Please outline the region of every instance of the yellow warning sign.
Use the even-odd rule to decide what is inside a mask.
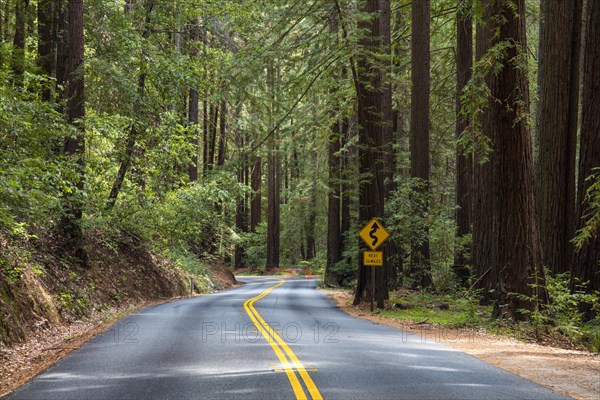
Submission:
[[[363,241],[368,245],[371,250],[376,250],[390,235],[380,223],[377,219],[373,218],[372,220],[367,223],[359,233],[359,235]]]
[[[373,251],[375,252],[368,251],[364,251],[363,254],[363,265],[366,266],[383,266],[383,252],[381,251]]]

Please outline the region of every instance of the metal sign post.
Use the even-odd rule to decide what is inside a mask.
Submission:
[[[370,311],[372,312],[374,311],[374,307],[375,287],[375,266],[372,266],[371,269],[372,272],[371,277],[371,290],[372,288],[371,298]]]
[[[372,251],[363,251],[363,267],[371,266],[371,312],[374,311],[375,283],[375,268],[378,266],[383,266],[383,251],[374,251],[390,236],[381,223],[375,218],[367,223],[359,233],[359,236]]]

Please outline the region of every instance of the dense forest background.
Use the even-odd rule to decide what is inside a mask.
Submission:
[[[383,246],[387,263],[376,271],[375,294],[380,308],[391,290],[402,286],[442,292],[466,290],[494,308],[495,315],[527,320],[545,310],[555,317],[558,292],[576,317],[591,322],[598,313],[600,192],[600,1],[468,0],[263,1],[77,0],[1,0],[0,5],[0,227],[7,242],[24,244],[44,240],[81,270],[89,269],[90,237],[112,247],[124,236],[142,242],[192,274],[206,274],[206,263],[220,259],[236,268],[272,269],[298,266],[323,273],[327,285],[355,287],[355,303],[370,297],[370,272],[362,266],[357,232],[371,217],[379,217],[393,237]],[[21,280],[18,264],[3,258],[1,275],[4,285]]]

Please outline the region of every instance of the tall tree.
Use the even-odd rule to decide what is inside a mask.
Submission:
[[[205,176],[209,168],[209,160],[210,134],[210,107],[208,103],[207,98],[209,94],[207,92],[203,101],[203,156],[202,167],[203,173]]]
[[[248,196],[243,196],[238,200],[236,208],[236,227],[238,232],[247,232],[248,230],[247,218],[248,210],[247,211],[248,203]],[[240,244],[236,244],[235,249],[234,268],[241,268],[245,267],[244,256],[244,247]],[[246,161],[244,158],[238,167],[238,182],[244,185],[248,185],[248,170]],[[237,139],[237,144],[239,149],[243,150],[245,145],[244,135],[242,132],[238,132]]]
[[[38,64],[42,73],[48,77],[53,76],[54,68],[54,53],[53,49],[55,45],[54,40],[53,29],[54,25],[53,18],[55,14],[55,4],[54,0],[40,0],[38,4]],[[42,99],[48,102],[51,98],[51,87],[48,83],[42,93]]]
[[[268,129],[273,138],[270,141],[269,152],[267,178],[268,185],[267,196],[267,230],[266,253],[266,268],[278,268],[280,257],[280,211],[281,173],[281,161],[278,129],[275,125],[276,105],[277,98],[276,93],[276,85],[279,80],[279,71],[275,72],[275,67],[269,65],[267,74],[268,85],[270,93],[270,101],[268,122]]]
[[[431,286],[432,282],[430,266],[429,232],[426,220],[426,216],[428,212],[430,168],[429,139],[429,132],[430,122],[429,118],[430,66],[430,0],[412,2],[411,76],[412,85],[411,104],[410,141],[411,167],[411,177],[416,180],[414,190],[415,194],[414,201],[415,214],[420,217],[415,227],[415,233],[412,239],[410,265],[408,274],[414,285],[425,288]]]
[[[317,205],[317,187],[318,183],[317,178],[319,168],[318,167],[318,153],[316,149],[312,149],[311,154],[313,169],[311,186],[309,194],[309,200],[306,204],[307,210],[305,224],[306,251],[305,260],[312,260],[316,255],[316,245],[315,236]],[[315,139],[315,135],[313,134],[312,142],[314,143]]]
[[[553,273],[569,272],[573,246],[570,242],[575,233],[575,169],[578,114],[581,36],[583,0],[562,1],[542,0],[543,4],[542,8],[540,37],[539,96],[537,133],[539,142],[538,205],[540,232],[544,265],[550,268]]]
[[[55,74],[56,78],[56,83],[57,91],[62,99],[65,95],[64,90],[61,90],[66,84],[68,72],[67,71],[69,41],[68,29],[69,31],[68,10],[68,0],[56,0],[55,20],[54,24],[56,46],[56,70]]]
[[[213,171],[214,167],[215,156],[216,144],[216,139],[218,127],[219,119],[219,105],[215,103],[210,107],[209,128],[208,151],[208,169]]]
[[[488,4],[485,10],[484,21],[486,25],[485,45],[487,57],[492,57],[498,64],[485,78],[489,94],[483,120],[483,132],[491,142],[489,177],[492,184],[479,189],[485,197],[495,198],[493,208],[484,210],[491,216],[491,229],[483,233],[491,250],[489,260],[496,296],[496,313],[509,315],[514,318],[523,318],[522,309],[533,309],[537,302],[529,300],[537,296],[541,302],[546,300],[545,292],[540,288],[544,283],[539,236],[533,188],[533,164],[531,138],[527,120],[529,109],[528,84],[524,53],[527,49],[525,29],[525,0],[513,2],[497,2]],[[473,223],[477,225],[481,222],[476,218]]]
[[[199,99],[198,92],[194,87],[189,89],[188,117],[192,133],[192,146],[193,152],[188,169],[188,176],[190,181],[196,181],[198,178],[198,170],[199,134],[198,126],[199,118]]]
[[[588,1],[586,13],[587,18],[582,76],[582,118],[580,138],[579,171],[577,194],[577,230],[585,226],[586,217],[591,210],[590,198],[586,197],[586,193],[592,184],[591,180],[586,178],[591,177],[593,168],[600,168],[600,96],[600,49],[598,45],[600,41],[600,1]],[[596,235],[587,239],[580,250],[576,253],[573,265],[573,276],[577,278],[580,283],[589,282],[588,290],[600,290],[600,238]]]
[[[385,184],[384,185],[386,152],[387,148],[384,144],[383,127],[386,121],[382,121],[384,96],[383,83],[384,76],[381,61],[371,54],[378,54],[386,59],[389,55],[383,54],[383,41],[380,34],[382,17],[389,18],[389,14],[381,13],[382,3],[378,0],[367,0],[364,4],[363,14],[371,16],[368,20],[362,20],[358,23],[365,33],[359,40],[361,51],[358,61],[355,76],[359,130],[359,161],[360,184],[359,193],[359,224],[366,224],[372,217],[383,218],[384,214]],[[387,285],[373,285],[370,268],[362,266],[362,257],[359,257],[359,275],[355,293],[354,304],[358,304],[362,299],[367,299],[372,287],[375,286],[375,296],[377,300],[377,306],[382,308],[387,294]],[[375,276],[375,283],[382,283],[383,268],[377,268]]]
[[[384,162],[384,194],[385,200],[388,200],[396,187],[394,179],[394,175],[396,167],[394,148],[394,132],[392,98],[392,84],[390,79],[392,62],[391,47],[391,2],[386,0],[380,0],[379,34],[381,39],[381,50],[382,58],[380,67],[382,79],[381,96],[381,113],[382,147]],[[387,287],[391,284],[396,282],[396,269],[399,257],[399,247],[392,237],[383,245],[386,256],[382,273],[377,275],[377,286],[381,288],[385,287],[384,294],[385,298],[388,298]]]
[[[191,130],[192,138],[192,147],[193,151],[189,166],[188,167],[188,176],[191,181],[196,181],[198,178],[198,173],[199,136],[199,95],[196,87],[190,87],[188,98],[188,118]],[[190,34],[191,56],[196,56],[197,52],[196,48],[199,37],[199,21],[197,17],[191,22]]]
[[[13,42],[13,47],[11,59],[11,68],[13,75],[14,82],[16,86],[23,86],[23,77],[25,62],[25,45],[26,33],[27,11],[29,4],[29,0],[15,0],[15,32]]]
[[[84,40],[83,17],[83,0],[69,0],[68,7],[68,16],[69,26],[68,37],[69,47],[67,68],[68,72],[67,85],[67,105],[66,112],[68,121],[74,126],[74,133],[69,135],[65,141],[63,153],[75,162],[77,172],[74,184],[80,193],[70,193],[65,196],[66,207],[62,225],[69,246],[75,253],[83,265],[87,265],[87,257],[83,243],[83,232],[81,226],[81,222],[83,214],[83,198],[82,193],[84,189],[85,173],[85,130],[83,120],[85,116],[84,77]]]
[[[472,261],[476,287],[483,290],[483,298],[484,302],[490,302],[494,287],[496,283],[496,273],[492,271],[493,267],[494,251],[491,232],[497,222],[490,211],[495,209],[496,196],[494,192],[498,186],[492,174],[492,162],[489,158],[489,146],[493,145],[490,137],[484,137],[477,132],[484,129],[485,120],[483,112],[487,104],[487,98],[483,98],[481,108],[472,117],[471,124],[478,126],[472,130],[472,138],[474,142],[473,161],[473,192]],[[477,69],[473,71],[474,86],[485,87],[486,66],[487,62],[486,56],[489,47],[488,43],[491,39],[491,29],[484,21],[478,21],[476,28],[476,51]],[[489,13],[489,7],[484,7],[484,14]],[[488,14],[487,19],[491,18]]]
[[[335,121],[332,125],[328,148],[328,168],[329,174],[328,213],[327,253],[326,276],[325,280],[329,283],[339,283],[337,275],[335,272],[335,265],[341,260],[342,256],[341,213],[340,156],[339,157],[341,139],[340,136],[340,125],[339,121]]]
[[[456,56],[457,83],[456,90],[456,138],[459,144],[462,136],[468,129],[470,122],[468,115],[461,112],[462,106],[461,96],[470,78],[473,64],[473,43],[472,0],[458,0],[457,7],[456,27],[457,33]],[[462,237],[471,233],[472,197],[472,182],[473,176],[472,155],[464,151],[460,143],[457,148],[456,165],[456,202],[457,208],[456,213],[457,237]],[[461,266],[471,263],[464,249],[455,250],[454,264]]]
[[[221,109],[220,116],[220,120],[219,129],[220,133],[219,138],[219,148],[217,158],[217,165],[220,166],[224,165],[225,158],[226,152],[226,143],[227,134],[226,136],[227,122],[227,103],[224,98],[221,102],[220,111]]]
[[[327,236],[327,256],[325,277],[326,283],[339,283],[337,275],[335,272],[335,265],[342,259],[342,241],[340,221],[341,221],[341,186],[340,181],[341,177],[340,152],[341,137],[340,132],[340,122],[338,119],[339,108],[334,106],[332,112],[333,121],[328,139],[328,189]],[[337,9],[334,5],[329,21],[329,34],[333,37],[332,42],[337,43],[338,29],[338,22],[339,18]],[[337,85],[329,90],[335,99],[338,90]]]
[[[262,215],[262,197],[261,193],[262,177],[262,163],[261,158],[258,154],[253,157],[253,162],[251,172],[251,187],[252,191],[250,219],[250,232],[256,232],[257,226],[261,223]]]

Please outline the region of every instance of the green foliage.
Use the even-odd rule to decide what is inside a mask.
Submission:
[[[424,321],[446,327],[456,328],[473,327],[493,327],[493,322],[491,319],[491,307],[487,306],[480,306],[476,295],[465,297],[459,293],[447,294],[438,294],[423,292],[401,291],[397,295],[390,298],[390,302],[400,306],[387,310],[382,310],[382,315],[397,319],[418,322]]]
[[[3,276],[5,281],[10,285],[14,285],[20,281],[21,275],[21,270],[18,266],[14,265],[8,260],[1,256],[0,257],[0,267],[2,268],[0,272]]]
[[[61,307],[65,313],[75,318],[78,318],[82,316],[87,315],[90,311],[90,305],[89,300],[85,294],[81,292],[77,291],[73,293],[66,290],[61,290],[54,296],[57,305],[60,309]]]
[[[396,242],[401,244],[403,254],[410,254],[410,242],[404,239],[409,237],[415,243],[419,243],[428,238],[430,242],[431,254],[430,260],[433,280],[436,290],[443,292],[455,289],[455,278],[451,268],[453,261],[455,242],[455,224],[453,215],[454,211],[453,207],[443,202],[431,201],[436,196],[448,197],[450,193],[436,193],[430,194],[420,190],[420,182],[411,179],[401,177],[396,180],[397,189],[386,203],[386,226]],[[423,214],[424,204],[428,204],[427,212]]]
[[[245,265],[252,269],[263,267],[266,261],[266,248],[265,244],[266,232],[266,223],[262,223],[257,226],[256,232],[243,232],[239,233],[239,239],[238,244],[244,248]]]
[[[299,266],[304,269],[311,272],[314,275],[321,275],[324,273],[326,264],[326,252],[320,250],[313,259],[309,260],[304,260],[299,263]]]
[[[576,282],[575,289],[571,291],[571,273],[565,273],[553,275],[546,269],[546,288],[550,298],[550,302],[533,310],[521,310],[521,312],[529,317],[530,322],[521,329],[532,330],[533,334],[538,338],[542,333],[557,332],[577,343],[584,343],[593,349],[597,346],[600,323],[600,293],[586,290],[587,283]],[[594,309],[597,316],[595,320],[587,321],[583,319],[584,314],[582,310],[588,307]],[[534,296],[514,295],[525,301],[538,303],[539,299]]]
[[[588,240],[597,235],[600,227],[600,168],[594,168],[591,175],[585,179],[590,182],[590,185],[586,191],[584,201],[588,206],[582,218],[584,219],[584,226],[578,231],[576,236],[572,241],[575,245],[576,249],[580,250],[586,242]]]
[[[58,209],[58,199],[63,191],[75,190],[69,183],[68,179],[72,173],[72,164],[67,160],[56,156],[55,150],[67,128],[62,116],[46,103],[40,101],[32,93],[16,90],[8,83],[9,77],[5,71],[0,70],[0,205],[0,225],[12,231],[22,231],[25,226],[33,223],[44,225],[61,215]]]

